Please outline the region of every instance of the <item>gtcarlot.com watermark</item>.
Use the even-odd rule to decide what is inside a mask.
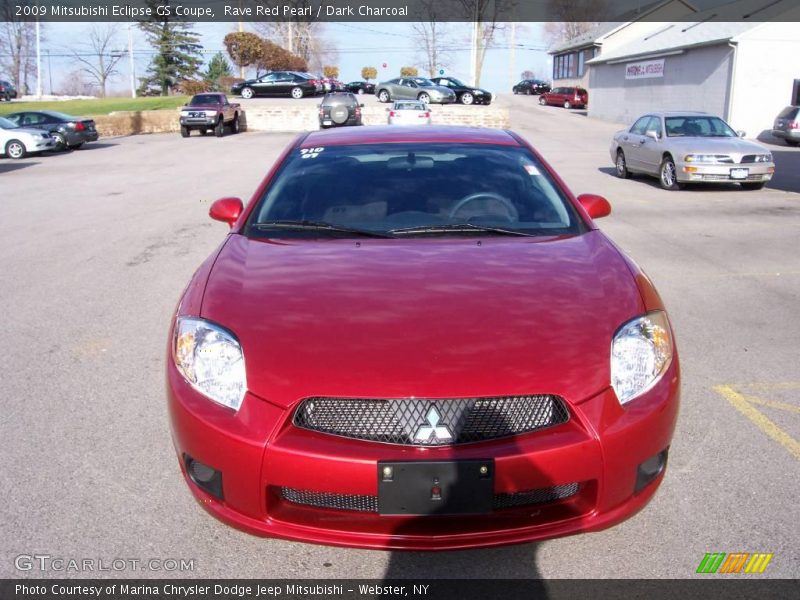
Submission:
[[[45,554],[22,554],[15,557],[14,566],[19,571],[31,571],[65,573],[139,572],[143,571],[158,572],[193,572],[195,568],[195,559],[177,558],[80,558],[53,556]]]

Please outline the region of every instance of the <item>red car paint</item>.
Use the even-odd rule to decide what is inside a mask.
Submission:
[[[588,93],[585,89],[578,87],[557,87],[549,91],[540,95],[540,104],[545,105],[563,106],[565,108],[585,108],[588,103]]]
[[[188,384],[168,356],[167,392],[174,442],[179,458],[188,455],[223,472],[223,502],[194,485],[180,464],[192,493],[206,510],[226,523],[254,534],[335,545],[390,549],[450,549],[502,545],[604,529],[632,516],[647,504],[663,478],[663,472],[635,494],[637,465],[669,447],[676,421],[679,398],[679,363],[676,349],[669,368],[651,389],[622,407],[609,383],[611,338],[623,322],[664,306],[648,278],[597,229],[583,207],[543,160],[590,230],[577,236],[537,237],[436,238],[299,240],[248,238],[239,233],[254,205],[289,152],[297,148],[365,143],[432,142],[520,145],[535,151],[513,133],[482,129],[377,127],[319,132],[297,138],[282,155],[232,227],[230,235],[193,276],[175,316],[198,316],[220,324],[236,334],[246,357],[248,392],[238,413],[207,399]],[[535,394],[558,394],[567,401],[571,420],[555,427],[518,436],[458,446],[421,447],[385,444],[333,436],[293,426],[292,411],[302,399],[315,396],[389,398],[446,398]],[[391,460],[454,460],[495,459],[495,494],[580,482],[579,492],[566,500],[473,516],[388,516],[292,504],[275,491],[280,487],[355,495],[377,495],[377,462]]]

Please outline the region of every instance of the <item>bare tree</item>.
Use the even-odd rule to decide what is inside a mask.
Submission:
[[[505,31],[504,23],[498,22],[501,15],[509,14],[515,4],[515,0],[459,0],[463,13],[473,26],[475,77],[474,85],[479,87],[482,69],[487,50],[495,43],[497,37]]]
[[[545,34],[551,47],[558,44],[571,40],[594,29],[607,14],[608,10],[605,0],[548,0],[548,16],[552,19],[545,24]]]
[[[94,95],[94,90],[95,84],[86,81],[85,71],[82,69],[76,69],[67,75],[59,87],[59,93],[68,96],[89,96]]]
[[[17,21],[10,3],[2,2],[0,6],[0,70],[6,73],[21,94],[29,93],[29,82],[36,78],[36,32],[34,23]],[[42,30],[44,25],[40,23],[40,38],[44,38]]]
[[[115,23],[108,24],[93,24],[83,36],[86,41],[83,48],[76,50],[73,46],[70,50],[73,56],[73,61],[80,66],[80,71],[86,74],[90,80],[96,84],[100,97],[106,97],[106,88],[108,81],[118,74],[116,66],[123,56],[121,52],[113,52],[114,47],[119,30],[119,24]]]
[[[419,61],[429,76],[433,77],[437,74],[437,70],[448,66],[451,57],[446,49],[446,40],[450,35],[450,31],[444,19],[444,10],[437,0],[418,0],[416,16],[424,20],[411,23],[420,54]]]

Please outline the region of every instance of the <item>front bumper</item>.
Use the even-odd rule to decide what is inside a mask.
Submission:
[[[466,445],[424,448],[347,439],[298,428],[291,423],[292,413],[248,392],[238,414],[213,403],[191,388],[168,360],[167,391],[174,443],[183,474],[198,503],[216,518],[252,534],[325,544],[370,548],[432,550],[482,547],[524,542],[605,529],[632,516],[648,503],[663,478],[663,471],[637,492],[637,467],[669,447],[676,420],[679,400],[678,358],[655,387],[623,409],[610,388],[570,408],[571,419],[560,426],[511,438]],[[573,494],[559,500],[509,508],[495,508],[490,514],[463,516],[381,516],[377,512],[325,508],[289,500],[285,489],[337,497],[376,498],[378,492],[377,461],[456,460],[463,459],[493,460],[495,468],[494,497],[533,490],[562,489],[578,483]],[[187,456],[222,472],[223,500],[201,490],[186,473],[185,462]]]
[[[186,127],[214,127],[218,120],[216,115],[211,117],[180,117],[180,125]]]
[[[756,163],[709,165],[690,163],[683,163],[676,166],[678,181],[688,183],[740,183],[770,181],[773,175],[775,168],[773,163]]]
[[[37,138],[34,140],[26,141],[24,142],[27,152],[31,153],[47,151],[55,148],[55,142],[53,138],[49,137],[47,138]]]

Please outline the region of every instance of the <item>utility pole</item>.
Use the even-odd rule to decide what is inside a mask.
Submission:
[[[129,22],[128,27],[128,44],[129,66],[129,72],[131,92],[131,97],[136,99],[135,69],[135,65],[133,51],[133,44],[132,23]]]
[[[243,0],[239,0],[240,18],[238,24],[239,33],[244,33],[244,26],[243,21],[240,16],[243,14]],[[245,80],[245,69],[243,65],[240,65],[240,78]]]
[[[287,34],[287,49],[289,53],[294,53],[293,46],[293,23],[291,20],[287,22],[288,29]]]
[[[50,95],[53,95],[52,72],[50,56],[50,50],[49,47],[46,51],[47,55],[48,68],[49,82],[49,91]]]
[[[36,94],[38,98],[42,98],[42,89],[41,66],[41,59],[40,36],[40,23],[37,18],[35,25],[36,37],[36,46],[37,68],[37,81]]]
[[[509,64],[509,90],[514,85],[516,66],[516,22],[512,20],[511,27],[510,59]]]

